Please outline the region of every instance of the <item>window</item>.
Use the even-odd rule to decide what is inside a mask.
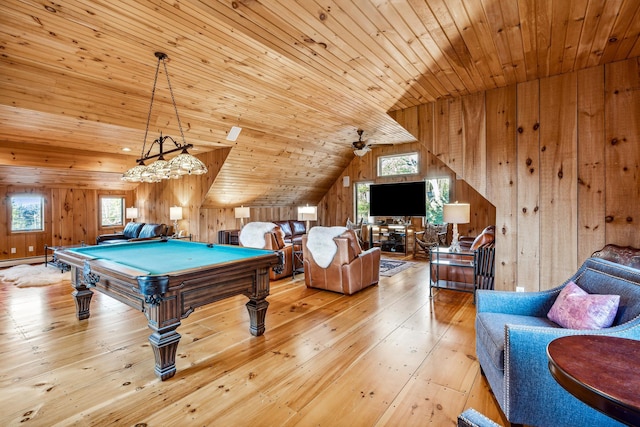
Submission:
[[[405,154],[386,156],[382,156],[378,158],[378,176],[390,176],[397,175],[418,174],[418,153],[407,153]]]
[[[44,200],[42,196],[36,195],[28,195],[17,195],[11,196],[11,232],[44,231]]]
[[[125,201],[123,197],[119,196],[100,196],[100,226],[105,227],[120,226],[124,224],[124,213]]]
[[[444,204],[449,202],[449,188],[450,184],[448,178],[437,178],[435,179],[430,179],[426,181],[427,193],[427,213],[426,218],[429,223],[434,224],[443,224],[443,208]]]
[[[355,183],[355,195],[356,193],[355,202],[356,216],[355,221],[356,223],[361,221],[368,222],[369,216],[369,189],[370,183]]]

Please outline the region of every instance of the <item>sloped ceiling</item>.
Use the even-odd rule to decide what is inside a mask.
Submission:
[[[119,179],[141,154],[156,64],[155,51],[168,54],[168,69],[186,141],[195,145],[194,154],[231,146],[230,153],[207,195],[205,205],[222,207],[239,205],[266,206],[317,202],[353,158],[351,144],[359,127],[374,143],[393,144],[411,142],[415,138],[388,116],[389,111],[633,57],[640,55],[640,2],[633,0],[608,1],[570,0],[396,0],[314,1],[310,0],[164,1],[133,2],[4,0],[0,8],[0,185],[50,185],[128,190],[135,186]],[[179,137],[177,122],[164,75],[161,68],[151,117],[149,142],[161,132]],[[235,143],[224,139],[233,125],[243,129]]]

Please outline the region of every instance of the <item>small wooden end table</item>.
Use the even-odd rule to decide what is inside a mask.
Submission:
[[[550,342],[547,348],[549,370],[556,381],[570,393],[590,406],[611,417],[626,424],[635,426],[640,425],[640,357],[640,341],[604,335],[573,335],[559,338]]]

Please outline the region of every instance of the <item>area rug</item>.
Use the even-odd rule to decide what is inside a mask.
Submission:
[[[382,259],[380,261],[380,275],[383,276],[390,277],[413,266],[415,263],[407,261]]]
[[[59,268],[51,265],[46,267],[44,264],[34,265],[23,264],[0,270],[0,281],[3,282],[11,283],[20,288],[27,287],[38,287],[64,283],[69,284],[71,281],[71,272],[67,272],[61,273]]]

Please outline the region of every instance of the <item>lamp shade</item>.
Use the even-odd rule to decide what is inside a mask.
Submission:
[[[131,208],[126,208],[126,214],[125,212],[126,219],[137,219],[138,217],[138,209],[134,207],[129,207]]]
[[[470,205],[467,203],[457,203],[452,204],[445,204],[443,212],[443,219],[445,223],[459,224],[470,223]]]
[[[308,206],[302,206],[298,207],[298,220],[301,221],[316,221],[317,219],[317,207],[315,206],[310,206],[306,205]]]
[[[250,216],[250,208],[248,207],[240,206],[242,207],[238,207],[234,208],[235,218],[238,219],[249,218]]]
[[[170,207],[170,219],[175,221],[183,219],[182,218],[182,207],[178,206],[172,206],[174,207]]]

